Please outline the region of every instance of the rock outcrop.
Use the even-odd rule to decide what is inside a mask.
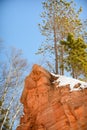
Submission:
[[[21,98],[21,103],[23,104],[24,108],[24,114],[21,118],[20,120],[20,124],[17,128],[16,130],[87,130],[87,90],[86,88],[79,91],[70,91],[70,89],[69,84],[65,86],[60,87],[56,87],[56,82],[54,82],[57,78],[44,69],[40,66],[36,65],[34,65],[31,72],[29,76],[27,76],[25,80],[25,84],[23,92]]]

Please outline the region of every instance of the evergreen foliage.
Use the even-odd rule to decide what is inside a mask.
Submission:
[[[71,75],[75,78],[77,78],[82,75],[86,77],[87,75],[87,45],[82,38],[78,37],[80,38],[76,38],[71,34],[69,34],[67,38],[67,40],[61,41],[61,44],[64,45],[65,56],[64,60],[65,59],[64,61],[66,70],[71,72]]]
[[[64,74],[63,54],[63,46],[60,46],[60,40],[64,40],[69,35],[67,34],[72,32],[74,36],[78,37],[78,35],[81,35],[82,29],[82,24],[80,18],[79,20],[79,15],[82,10],[80,7],[78,11],[76,11],[74,3],[72,1],[68,2],[65,0],[45,0],[47,1],[43,2],[43,7],[44,11],[43,11],[41,16],[42,20],[41,24],[39,24],[40,30],[43,36],[45,36],[46,40],[44,44],[43,43],[39,49],[37,54],[44,54],[46,58],[47,56],[50,58],[47,58],[47,65],[51,66],[57,75],[58,74]]]

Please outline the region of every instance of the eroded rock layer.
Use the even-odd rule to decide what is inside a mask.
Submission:
[[[56,88],[56,83],[54,83],[54,80],[56,80],[56,77],[52,75],[47,71],[40,66],[36,65],[34,65],[32,69],[32,71],[28,77],[27,78],[26,76],[24,89],[21,98],[21,103],[23,104],[24,108],[24,114],[21,118],[20,120],[20,124],[17,128],[16,130],[87,130],[87,89],[85,89],[78,91],[74,91],[70,92],[70,90],[69,85],[64,86]]]

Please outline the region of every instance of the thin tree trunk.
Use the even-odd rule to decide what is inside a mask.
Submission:
[[[9,130],[11,130],[13,126],[15,120],[17,116],[20,111],[20,109],[23,107],[19,105],[18,104],[16,111],[16,112],[13,117],[9,127]]]
[[[54,29],[53,27],[54,33],[54,47],[55,59],[55,73],[58,74],[59,73],[58,70],[58,52],[57,41],[56,32],[56,28],[55,15],[54,16]]]
[[[72,68],[72,77],[75,78],[74,66]]]
[[[61,70],[61,74],[64,75],[64,64],[63,60],[64,52],[64,46],[62,44],[61,49],[61,66],[62,64]]]
[[[63,59],[64,61],[63,57],[64,59],[64,46],[62,45],[58,45],[59,51],[59,63],[60,67],[59,65],[60,72],[59,70],[60,74],[60,75],[64,75],[64,64]]]
[[[1,126],[0,130],[3,130],[3,127],[5,123],[10,109],[14,99],[12,96],[12,98],[7,109],[7,111],[4,119]]]

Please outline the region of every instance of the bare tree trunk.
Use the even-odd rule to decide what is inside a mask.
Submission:
[[[60,73],[58,71],[58,54],[57,47],[55,33],[54,36],[54,43],[55,55],[55,70],[56,74]]]
[[[8,85],[11,79],[9,78],[11,78],[11,74],[12,64],[10,64],[10,67],[8,75],[6,78],[4,85],[5,89],[4,87],[4,92],[2,96],[2,100],[1,98],[2,102],[2,104],[0,108],[1,110],[3,108],[5,97],[6,97],[9,86]]]
[[[13,117],[9,127],[9,130],[11,130],[13,126],[15,120],[22,107],[23,106],[18,105],[16,109],[16,112]]]
[[[59,73],[58,70],[58,58],[59,60],[58,55],[58,51],[57,42],[57,38],[56,34],[57,36],[56,32],[56,28],[55,15],[54,16],[54,29],[53,27],[54,33],[54,47],[55,59],[55,73],[58,74]]]
[[[75,78],[74,66],[72,66],[72,77]]]
[[[7,109],[7,111],[4,119],[1,126],[0,130],[3,130],[3,127],[5,123],[10,109],[14,99],[12,96],[12,98]]]
[[[64,52],[64,46],[62,44],[61,49],[61,75],[64,75],[64,64],[63,60]]]
[[[12,98],[11,98],[11,100],[8,106],[7,111],[6,113],[3,121],[0,130],[3,130],[3,127],[5,123],[11,107],[14,100],[14,98],[16,94],[16,89],[15,88],[13,94]],[[18,76],[17,76],[17,80],[16,80],[16,87],[18,85]],[[7,96],[4,94],[4,99]],[[1,106],[1,110],[3,106]],[[8,90],[7,88],[6,90]],[[6,91],[6,92],[8,92]],[[3,102],[5,102],[3,101]],[[7,87],[8,88],[8,87]],[[7,93],[6,93],[7,94]],[[3,103],[4,104],[4,103]]]

